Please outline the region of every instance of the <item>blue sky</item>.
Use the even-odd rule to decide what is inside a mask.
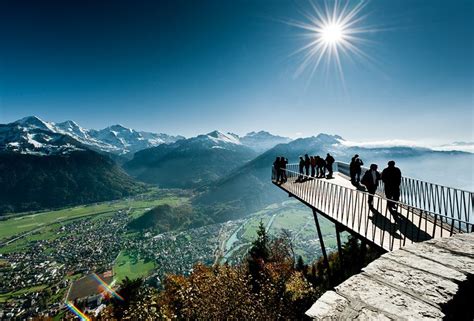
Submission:
[[[361,47],[374,61],[370,63],[356,57],[342,59],[344,86],[335,72],[318,70],[311,79],[308,73],[294,77],[302,56],[290,54],[305,44],[301,30],[281,21],[305,20],[302,13],[312,9],[305,1],[264,0],[206,1],[44,1],[2,0],[0,4],[0,123],[6,123],[28,115],[35,115],[50,121],[74,120],[86,128],[100,128],[117,123],[137,129],[164,132],[189,136],[217,129],[243,134],[250,131],[263,129],[286,136],[307,136],[323,132],[337,134],[351,140],[404,139],[422,141],[473,141],[474,37],[474,1],[409,0],[399,1],[379,0],[369,2],[362,12],[369,15],[359,24],[376,27],[377,31],[363,35],[372,42]]]

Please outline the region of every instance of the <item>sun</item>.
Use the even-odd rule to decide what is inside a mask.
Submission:
[[[344,83],[344,78],[342,65],[344,56],[353,62],[353,57],[362,58],[371,62],[371,58],[361,49],[361,45],[370,42],[362,36],[378,30],[364,25],[367,16],[362,13],[367,2],[363,1],[340,1],[336,0],[329,3],[323,0],[320,0],[318,3],[310,2],[312,10],[302,13],[307,21],[290,21],[286,23],[297,28],[304,31],[300,35],[306,40],[305,44],[299,49],[295,51],[292,55],[297,55],[301,57],[301,62],[294,75],[298,76],[307,70],[310,70],[310,78],[314,75],[316,70],[323,64],[326,64],[326,71],[331,70],[331,65]],[[322,7],[317,4],[323,4]]]
[[[344,37],[344,28],[340,24],[334,23],[330,23],[332,24],[325,25],[322,29],[320,35],[319,35],[324,42],[328,44],[334,44],[340,42]]]

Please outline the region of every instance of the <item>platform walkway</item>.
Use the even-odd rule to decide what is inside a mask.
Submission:
[[[400,202],[397,205],[397,210],[389,210],[386,199],[382,196],[380,190],[374,197],[374,204],[372,210],[368,205],[368,194],[362,186],[354,187],[344,172],[334,172],[334,179],[318,178],[312,178],[298,173],[294,164],[286,166],[287,182],[276,182],[276,173],[274,169],[272,175],[273,183],[293,197],[312,208],[318,230],[319,226],[317,215],[319,214],[335,223],[338,230],[345,230],[358,235],[362,239],[388,251],[396,250],[408,244],[452,235],[459,232],[471,232],[473,227],[473,223],[458,218],[454,215],[448,216],[441,213],[435,213],[416,206]]]

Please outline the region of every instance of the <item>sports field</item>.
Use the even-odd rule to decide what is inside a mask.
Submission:
[[[122,251],[118,256],[115,262],[114,269],[114,280],[118,282],[122,281],[126,277],[133,279],[140,277],[144,277],[148,276],[155,267],[155,263],[151,261],[147,262],[141,259],[137,259],[129,255],[126,252]]]

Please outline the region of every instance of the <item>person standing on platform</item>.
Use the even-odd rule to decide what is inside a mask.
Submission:
[[[309,157],[308,154],[305,154],[305,160],[304,158],[305,164],[305,172],[306,176],[309,176],[310,175],[309,170],[311,162]]]
[[[298,181],[302,181],[304,174],[305,161],[302,156],[300,156],[299,167],[299,172]]]
[[[388,167],[382,171],[382,180],[384,183],[384,190],[386,198],[390,200],[397,201],[398,203],[400,196],[400,187],[402,174],[399,168],[395,166],[395,161],[388,161]],[[388,202],[388,208],[395,211],[397,207],[395,202]]]
[[[381,174],[377,171],[378,166],[375,164],[371,164],[370,169],[366,171],[362,179],[361,183],[365,185],[369,194],[368,199],[369,208],[372,209],[374,208],[373,200],[373,196],[375,193],[377,189],[379,182],[381,178]]]
[[[320,178],[324,178],[325,176],[326,165],[326,161],[323,158],[318,156],[318,177]]]
[[[326,167],[328,170],[328,175],[327,177],[328,179],[333,178],[333,165],[335,161],[335,159],[328,153],[327,152],[327,156],[325,160],[326,162]]]
[[[363,163],[364,162],[360,159],[358,154],[356,154],[352,159],[350,165],[350,171],[351,181],[353,185],[359,185],[360,177]]]
[[[288,159],[284,157],[281,157],[281,176],[282,182],[286,182],[287,180],[287,175],[286,168],[288,163]]]
[[[315,175],[316,161],[315,156],[310,156],[311,173],[311,177],[315,178],[314,177]]]
[[[276,183],[278,183],[280,181],[281,177],[281,159],[280,157],[276,157],[276,159],[273,164],[275,172],[276,172]]]

